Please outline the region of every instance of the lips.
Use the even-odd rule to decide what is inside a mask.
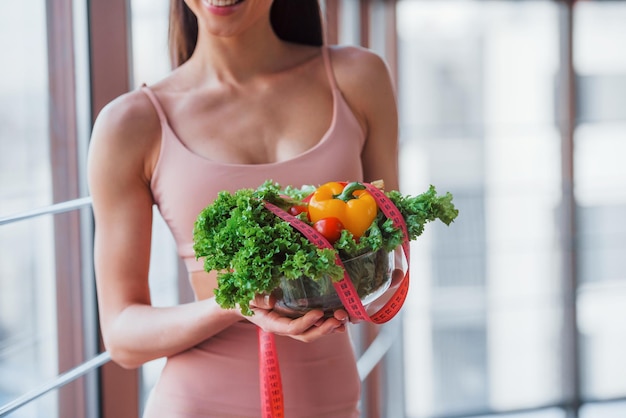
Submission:
[[[233,14],[240,6],[245,0],[202,0],[202,3],[207,10],[214,15],[221,16],[227,16]]]
[[[213,7],[225,7],[232,6],[244,0],[205,0],[206,4]]]

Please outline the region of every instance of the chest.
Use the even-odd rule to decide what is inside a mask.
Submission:
[[[269,83],[247,90],[243,89],[235,90],[224,89],[190,95],[177,102],[170,102],[170,125],[181,141],[194,153],[211,160],[233,164],[263,164],[288,160],[307,151],[320,142],[329,129],[333,121],[335,104],[333,95],[328,85],[320,81],[315,81],[308,83]]]

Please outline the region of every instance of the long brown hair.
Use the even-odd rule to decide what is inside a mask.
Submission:
[[[316,46],[321,46],[324,42],[322,16],[318,0],[274,0],[270,13],[270,21],[276,35],[283,40],[291,42]],[[169,32],[169,47],[171,63],[174,68],[179,66],[190,58],[195,48],[198,35],[198,26],[196,17],[183,0],[171,0],[170,5]]]

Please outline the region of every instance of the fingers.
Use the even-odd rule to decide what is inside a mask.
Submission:
[[[269,310],[273,308],[276,302],[276,298],[272,295],[266,294],[257,294],[254,299],[250,302],[250,306],[252,307]]]
[[[292,320],[288,325],[288,328],[285,330],[287,335],[296,335],[304,333],[312,328],[318,328],[323,326],[325,322],[324,313],[320,310],[311,310],[300,317]]]
[[[392,287],[397,284],[404,278],[405,274],[403,270],[401,269],[394,269],[392,272],[392,279],[390,287],[391,286]]]
[[[345,323],[333,317],[328,318],[322,318],[316,322],[315,326],[310,327],[301,333],[292,337],[304,342],[311,342],[321,337],[331,334],[338,333],[342,333],[346,331]]]
[[[342,323],[344,323],[344,324],[349,320],[349,316],[347,312],[343,309],[338,309],[333,312],[333,317]]]
[[[338,319],[335,317],[325,318],[324,313],[320,310],[312,310],[300,317],[295,319],[282,316],[273,311],[261,309],[256,307],[251,304],[251,308],[255,313],[249,320],[268,332],[274,333],[278,335],[287,336],[303,342],[311,342],[326,335],[334,333],[341,333],[346,331],[345,323],[347,319]],[[340,318],[347,318],[347,314],[338,314]]]

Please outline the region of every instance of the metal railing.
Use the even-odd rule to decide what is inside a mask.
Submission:
[[[50,381],[30,391],[10,402],[4,405],[0,406],[0,417],[4,416],[22,407],[43,395],[55,389],[57,389],[65,385],[95,369],[100,367],[110,361],[111,358],[108,352],[104,352],[91,359]]]
[[[12,401],[0,406],[0,417],[6,416],[51,391],[60,388],[82,376],[98,368],[111,361],[110,354],[105,351],[49,381],[25,393]],[[358,359],[357,366],[360,379],[363,382],[389,351],[400,332],[399,324],[391,322],[381,327],[377,336]],[[25,220],[45,215],[52,215],[71,211],[91,206],[92,201],[91,197],[84,197],[18,213],[10,216],[0,217],[0,226]]]
[[[39,387],[35,388],[10,402],[0,406],[0,417],[5,416],[33,401],[52,390],[57,389],[65,385],[110,361],[110,356],[106,351],[91,359],[45,383]],[[92,200],[90,196],[76,199],[26,211],[15,214],[10,216],[0,217],[0,226],[18,222],[45,215],[53,215],[71,211],[91,206]]]
[[[4,217],[0,217],[0,226],[2,225],[24,220],[44,215],[56,214],[78,209],[84,207],[90,206],[92,201],[90,197],[84,197],[44,207],[23,212],[13,215]]]

